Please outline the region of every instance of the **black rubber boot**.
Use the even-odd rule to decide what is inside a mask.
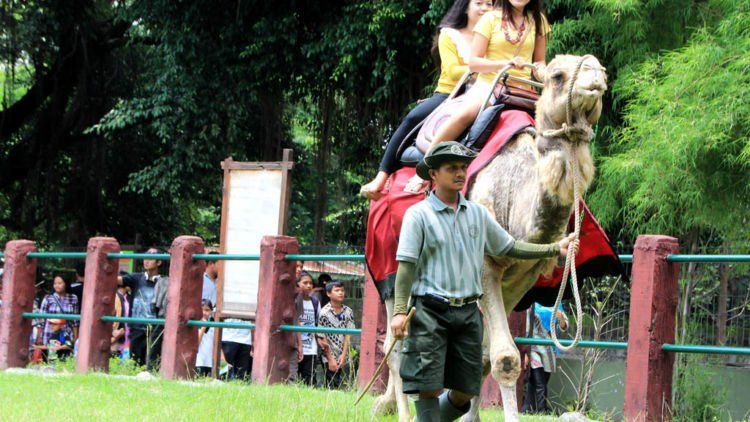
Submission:
[[[420,399],[415,402],[416,411],[417,417],[416,422],[439,422],[441,419],[441,408],[439,398],[430,398],[428,399]]]
[[[440,422],[450,422],[456,420],[462,416],[470,410],[471,402],[467,403],[460,409],[454,406],[451,402],[449,398],[449,391],[446,391],[439,396]]]

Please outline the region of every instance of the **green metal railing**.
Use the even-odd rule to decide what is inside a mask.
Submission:
[[[165,319],[161,318],[148,318],[128,317],[106,316],[102,316],[101,319],[104,322],[117,322],[133,324],[156,325],[165,325]]]
[[[750,348],[723,346],[695,345],[687,344],[671,344],[667,343],[662,346],[663,351],[679,353],[721,354],[734,355],[750,355]],[[614,349],[627,350],[627,342],[599,341],[593,341],[583,340],[579,342],[578,347],[585,348],[591,348]],[[517,344],[528,345],[534,345],[553,346],[554,342],[550,339],[518,337],[515,340]],[[572,340],[564,339],[559,339],[560,343],[565,346],[572,344]]]
[[[260,261],[260,254],[194,254],[193,257],[194,260],[219,261],[223,260],[242,261]]]
[[[27,254],[27,258],[36,258],[43,259],[47,258],[76,259],[86,259],[86,252],[31,252]]]
[[[680,344],[664,344],[661,349],[668,352],[683,353],[715,354],[734,355],[750,355],[750,348],[723,346]],[[361,335],[361,329],[355,329],[320,327],[310,327],[291,325],[279,325],[279,331],[353,335]],[[255,324],[247,322],[240,323],[236,322],[224,322],[191,320],[187,322],[187,326],[245,329],[255,329]],[[103,316],[101,321],[153,325],[165,325],[165,319],[157,318],[146,318]],[[627,342],[581,340],[577,347],[586,348],[593,348],[627,350]],[[77,314],[30,313],[22,313],[23,318],[32,319],[51,319],[80,320],[81,316]],[[552,339],[546,339],[522,337],[515,337],[515,342],[520,345],[533,345],[554,346]],[[566,346],[571,344],[573,340],[565,339],[559,339],[560,343]]]
[[[312,254],[308,255],[300,254],[290,254],[285,256],[285,260],[290,261],[294,260],[305,261],[355,261],[364,262],[366,256],[362,255],[320,255]]]
[[[54,319],[75,320],[77,321],[81,319],[81,315],[77,314],[59,314],[51,313],[31,312],[26,313],[22,313],[22,317],[28,319]]]
[[[298,332],[314,333],[331,334],[340,334],[361,335],[361,329],[332,328],[324,327],[316,327],[289,325],[279,325],[279,331]]]
[[[667,255],[667,262],[677,262],[716,263],[725,263],[729,262],[736,263],[750,262],[750,255],[724,255],[720,254],[714,255],[698,255],[676,254]]]
[[[110,259],[150,259],[157,260],[166,261],[170,260],[170,255],[166,253],[108,253],[107,256]]]
[[[190,320],[187,323],[188,326],[203,327],[228,328],[241,329],[255,329],[255,324],[251,323],[225,322],[208,321]]]
[[[672,254],[667,256],[667,262],[727,263],[750,263],[750,255],[723,255],[719,254],[713,255]],[[288,254],[284,259],[288,261],[348,261],[365,262],[365,256],[360,254],[342,255],[298,254]],[[260,254],[204,254],[192,255],[195,260],[218,261],[260,261]],[[30,252],[27,258],[46,259],[86,259],[86,252],[60,252],[50,251],[48,252]],[[167,261],[171,258],[169,254],[165,253],[152,254],[144,253],[110,253],[106,256],[111,259],[153,259]],[[632,263],[634,254],[620,254],[618,257],[622,263]],[[0,251],[0,258],[4,257],[4,253]]]
[[[582,340],[578,343],[578,347],[585,348],[591,348],[614,349],[627,350],[627,342],[601,341]],[[524,345],[531,345],[554,346],[554,342],[550,339],[521,337],[517,337],[514,339],[517,344]],[[559,342],[564,346],[569,346],[574,341],[567,339],[559,339]]]
[[[750,348],[723,346],[697,345],[682,344],[663,344],[662,350],[670,352],[681,353],[717,354],[736,355],[750,355]]]
[[[342,329],[322,327],[309,327],[290,325],[280,325],[279,331],[319,333],[334,334],[344,334],[361,335],[361,329]],[[253,323],[245,322],[241,323],[235,322],[225,322],[194,320],[188,320],[187,326],[244,329],[255,329],[256,325]],[[144,318],[128,317],[104,316],[100,318],[104,322],[117,322],[134,324],[155,325],[165,325],[165,319],[159,318]],[[80,320],[81,316],[77,314],[62,314],[31,312],[22,314],[23,317],[29,319],[53,319]]]

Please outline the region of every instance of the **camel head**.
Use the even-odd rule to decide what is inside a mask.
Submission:
[[[558,55],[548,64],[544,84],[544,90],[537,109],[538,117],[541,110],[546,128],[559,128],[566,120],[566,110],[569,91],[571,95],[571,117],[574,123],[578,123],[585,119],[589,126],[595,124],[601,114],[602,106],[602,97],[607,87],[607,76],[604,68],[594,56],[586,56],[575,79],[572,91],[570,91],[570,82],[578,67],[582,57],[570,55]]]
[[[587,189],[593,180],[595,168],[590,152],[589,142],[593,137],[592,125],[596,123],[602,111],[602,97],[607,87],[607,79],[605,70],[594,56],[557,55],[550,63],[546,71],[543,94],[537,103],[536,117],[538,135],[536,139],[537,148],[540,154],[537,166],[540,181],[545,192],[562,205],[573,204],[574,190],[573,178],[569,168],[569,163],[576,162],[580,173],[581,193]]]

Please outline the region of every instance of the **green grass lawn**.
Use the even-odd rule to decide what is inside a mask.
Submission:
[[[47,376],[31,374],[0,373],[0,420],[24,421],[29,420],[163,420],[178,421],[187,420],[278,421],[369,421],[372,397],[367,397],[355,408],[353,404],[357,396],[354,392],[318,390],[292,385],[258,386],[200,380],[196,382],[183,382],[159,380],[138,381],[130,377],[107,376],[98,374]],[[482,411],[482,421],[502,421],[501,411]],[[521,418],[525,421],[546,421],[554,418]],[[377,420],[396,421],[395,415]]]

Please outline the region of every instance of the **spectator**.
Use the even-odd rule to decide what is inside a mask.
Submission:
[[[202,300],[207,300],[216,307],[217,291],[218,267],[217,261],[206,261],[206,268],[203,276],[202,295]],[[210,250],[209,255],[218,255],[218,252]]]
[[[204,327],[200,327],[198,334],[199,346],[196,361],[196,374],[199,376],[210,376],[213,366],[213,356],[214,328]],[[202,321],[213,321],[213,317],[212,314],[214,305],[209,299],[202,299]]]
[[[551,346],[533,345],[530,350],[530,354],[525,355],[523,365],[525,369],[529,369],[529,374],[527,386],[521,413],[542,413],[547,411],[547,385],[552,372],[556,372],[556,354],[560,352]],[[545,307],[535,302],[534,307],[533,338],[550,339],[550,326],[553,307]],[[563,330],[567,329],[568,321],[561,304],[557,311],[558,327]],[[530,328],[530,309],[527,313],[527,334]]]
[[[299,279],[301,273],[303,272],[304,268],[304,261],[297,261],[295,269],[295,278],[298,279]]]
[[[318,299],[311,295],[313,288],[313,277],[308,273],[303,271],[298,279],[298,283],[299,292],[295,299],[296,313],[298,325],[308,327],[312,327],[317,326],[317,322],[320,311],[320,303]],[[297,374],[307,386],[315,386],[316,382],[315,375],[316,363],[318,363],[319,343],[318,337],[311,333],[297,333],[298,345],[297,349],[298,367]]]
[[[64,360],[72,354],[74,344],[74,340],[71,333],[67,328],[67,324],[65,320],[61,319],[48,319],[45,330],[49,330],[47,339],[45,343],[41,345],[35,345],[35,349],[41,349],[43,352],[44,360],[48,362],[53,363],[59,360]]]
[[[313,294],[319,301],[322,307],[329,303],[329,299],[326,293],[326,286],[332,279],[330,275],[326,273],[321,273],[318,277],[316,286],[313,290]]]
[[[62,275],[56,275],[53,280],[53,293],[46,295],[42,301],[40,310],[42,313],[61,314],[79,314],[79,306],[78,299],[75,295],[68,293],[70,284]],[[43,325],[42,334],[37,336],[35,342],[36,346],[46,346],[53,335],[53,327],[48,319]],[[68,333],[74,344],[77,339],[79,322],[71,320],[63,323],[64,327],[61,329]]]
[[[78,299],[79,305],[82,304],[84,287],[83,289],[85,266],[85,262],[80,261],[76,264],[75,273],[76,280],[71,284],[70,293],[74,294]]]
[[[249,378],[252,366],[252,334],[250,329],[232,329],[228,328],[223,330],[222,337],[222,350],[226,361],[231,367],[229,374],[229,379],[248,380]],[[242,323],[247,321],[234,318],[230,318],[223,321],[228,322]]]
[[[128,274],[117,278],[121,285],[127,287],[131,290],[133,298],[131,313],[133,318],[156,318],[154,303],[155,286],[162,277],[159,272],[163,261],[155,259],[143,259],[144,272]],[[150,359],[153,355],[150,350],[154,348],[153,341],[155,330],[153,325],[148,324],[130,324],[130,354],[138,365],[146,365],[150,368],[154,368]],[[144,253],[151,254],[156,254],[160,251],[155,248],[150,248]]]
[[[325,376],[325,385],[329,388],[339,388],[343,381],[343,374],[346,368],[351,335],[335,334],[325,334],[319,336],[325,339],[325,363],[326,367]],[[330,302],[323,307],[318,318],[318,325],[323,327],[340,328],[354,328],[353,311],[343,303],[345,296],[345,289],[341,282],[331,280],[326,286],[326,291]]]
[[[37,339],[40,338],[39,343],[41,346],[41,334],[46,321],[45,319],[32,319],[32,332],[30,336],[29,348],[32,352],[37,344]],[[46,295],[43,294],[42,287],[45,281],[41,281],[35,284],[35,293],[32,310],[33,313],[40,313],[41,303]],[[42,363],[39,361],[35,363]]]
[[[114,322],[111,341],[111,351],[114,356],[118,357],[122,360],[126,360],[130,358],[130,329],[129,324],[124,323]],[[129,303],[127,288],[123,286],[119,286],[115,298],[115,316],[130,317],[130,301]]]
[[[157,318],[163,319],[166,317],[166,313],[168,302],[169,276],[160,276],[154,287],[154,293],[152,305]],[[150,342],[151,346],[149,350],[148,360],[149,364],[147,368],[152,369],[157,368],[161,353],[164,325],[158,325],[153,328],[150,337]]]

